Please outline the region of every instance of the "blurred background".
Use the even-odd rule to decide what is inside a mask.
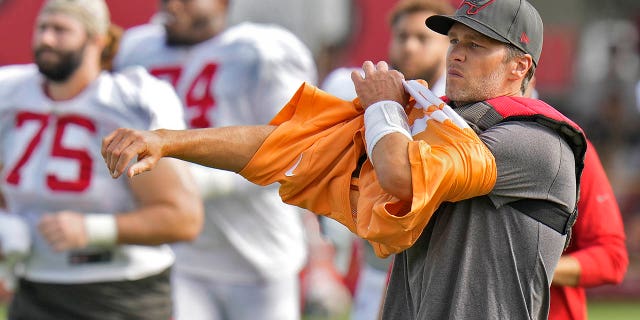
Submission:
[[[640,319],[640,84],[640,0],[529,0],[539,11],[545,23],[544,48],[536,74],[538,91],[541,98],[562,111],[584,128],[600,153],[604,166],[611,181],[623,215],[627,237],[630,265],[624,282],[616,286],[605,286],[589,290],[591,319],[635,319]],[[395,4],[395,0],[232,0],[231,25],[246,20],[279,24],[293,31],[307,44],[314,54],[319,70],[320,82],[333,68],[345,66],[360,66],[364,60],[386,60],[389,35],[387,12]],[[33,22],[43,0],[0,0],[0,65],[31,62],[30,46]],[[125,28],[147,22],[154,16],[159,0],[108,0],[113,22]],[[442,0],[458,5],[461,0]],[[615,317],[615,311],[624,311],[619,318]]]

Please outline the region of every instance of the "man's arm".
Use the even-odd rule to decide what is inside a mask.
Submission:
[[[131,160],[135,158],[138,160],[128,170],[126,174],[130,177],[153,168],[161,157],[172,157],[214,168],[236,172],[242,170],[275,127],[266,125],[264,126],[242,126],[176,131],[167,130],[145,131],[138,131],[130,129],[118,129],[103,139],[102,154],[113,177],[117,178],[123,173]],[[392,133],[381,139],[371,155],[380,184],[386,192],[404,200],[410,200],[412,195],[411,182],[411,172],[407,155],[407,145],[410,140],[400,134]],[[376,67],[368,60],[363,66],[365,77],[356,72],[351,75],[363,106],[367,107],[378,101],[389,100],[399,102],[401,106],[407,104],[408,98],[402,84],[403,75],[394,70],[388,70],[387,64],[381,61]]]
[[[372,161],[380,185],[382,189],[402,200],[410,201],[413,195],[412,190],[412,181],[408,150],[408,144],[410,140],[405,136],[399,133],[393,133],[384,137],[378,142],[373,150]]]
[[[130,184],[133,193],[138,203],[138,209],[117,216],[118,236],[118,243],[149,245],[156,245],[181,241],[189,241],[195,239],[199,233],[203,224],[204,210],[196,185],[185,163],[172,159],[163,159],[158,162],[154,171],[131,178]]]
[[[83,248],[91,244],[99,244],[104,245],[121,244],[158,245],[159,244],[194,240],[200,231],[203,223],[204,209],[194,181],[185,164],[173,159],[163,159],[158,162],[155,170],[147,174],[134,177],[130,179],[130,186],[137,203],[137,208],[131,211],[112,215],[114,213],[90,213],[86,214],[68,210],[47,214],[38,222],[38,230],[55,251],[61,251]],[[110,217],[110,228],[114,228],[114,235],[106,238],[99,236],[104,233],[105,227],[102,223],[94,228],[89,227],[91,218],[97,216]]]
[[[560,259],[553,278],[552,284],[562,286],[576,286],[591,287],[604,284],[613,284],[621,282],[628,267],[628,256],[625,241],[625,237],[621,214],[610,184],[595,149],[589,142],[585,160],[585,165],[581,181],[580,197],[578,204],[578,218],[574,227],[571,244],[567,251]]]
[[[556,268],[553,275],[552,284],[558,286],[577,286],[579,282],[581,271],[581,266],[578,260],[569,255],[564,254],[559,260]]]
[[[375,144],[373,151],[369,156],[373,164],[380,185],[384,191],[403,200],[410,201],[412,197],[412,186],[411,171],[408,153],[408,145],[411,140],[401,133],[392,133],[384,136]],[[367,108],[377,102],[386,100],[398,102],[402,107],[408,103],[408,96],[404,89],[402,82],[404,76],[395,70],[389,70],[386,62],[380,62],[374,66],[373,62],[367,61],[363,65],[364,77],[357,71],[352,72],[351,76],[357,93],[363,107]],[[370,129],[368,124],[365,120],[365,130]]]
[[[102,153],[108,168],[115,179],[123,173],[131,160],[137,159],[137,162],[130,166],[127,172],[128,177],[132,177],[155,167],[159,159],[163,157],[171,157],[214,168],[235,172],[239,172],[249,161],[267,137],[276,128],[273,126],[264,125],[260,126],[238,126],[189,130],[167,130],[141,131],[121,128],[113,132],[103,139],[102,148]]]

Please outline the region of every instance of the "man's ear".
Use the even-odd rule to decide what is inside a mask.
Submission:
[[[230,4],[230,0],[220,0],[219,2],[222,7],[223,5],[223,8],[227,11],[229,10]]]
[[[110,24],[107,35],[106,34],[104,47],[101,54],[101,66],[103,70],[112,71],[113,67],[113,61],[117,53],[124,30],[120,27],[114,24]]]
[[[106,35],[96,34],[92,34],[94,35],[89,35],[89,41],[96,45],[98,47],[102,49],[103,48],[108,45],[109,40],[109,36],[105,34]]]
[[[529,69],[533,67],[533,62],[532,58],[530,54],[526,54],[513,58],[513,67],[511,73],[514,77],[519,78],[524,78],[529,70]]]

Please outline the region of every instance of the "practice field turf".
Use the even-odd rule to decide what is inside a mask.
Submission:
[[[640,299],[633,301],[606,301],[590,302],[588,307],[589,313],[589,320],[629,320],[640,319]]]
[[[597,301],[599,302],[591,302],[589,305],[589,320],[633,320],[640,319],[640,299],[636,301],[606,302]],[[0,320],[6,320],[6,308],[0,304]],[[330,320],[328,319],[321,319],[324,320]]]

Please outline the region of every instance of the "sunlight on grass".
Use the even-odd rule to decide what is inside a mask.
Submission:
[[[621,320],[640,319],[640,299],[637,301],[605,301],[589,302],[588,309],[589,320]]]

